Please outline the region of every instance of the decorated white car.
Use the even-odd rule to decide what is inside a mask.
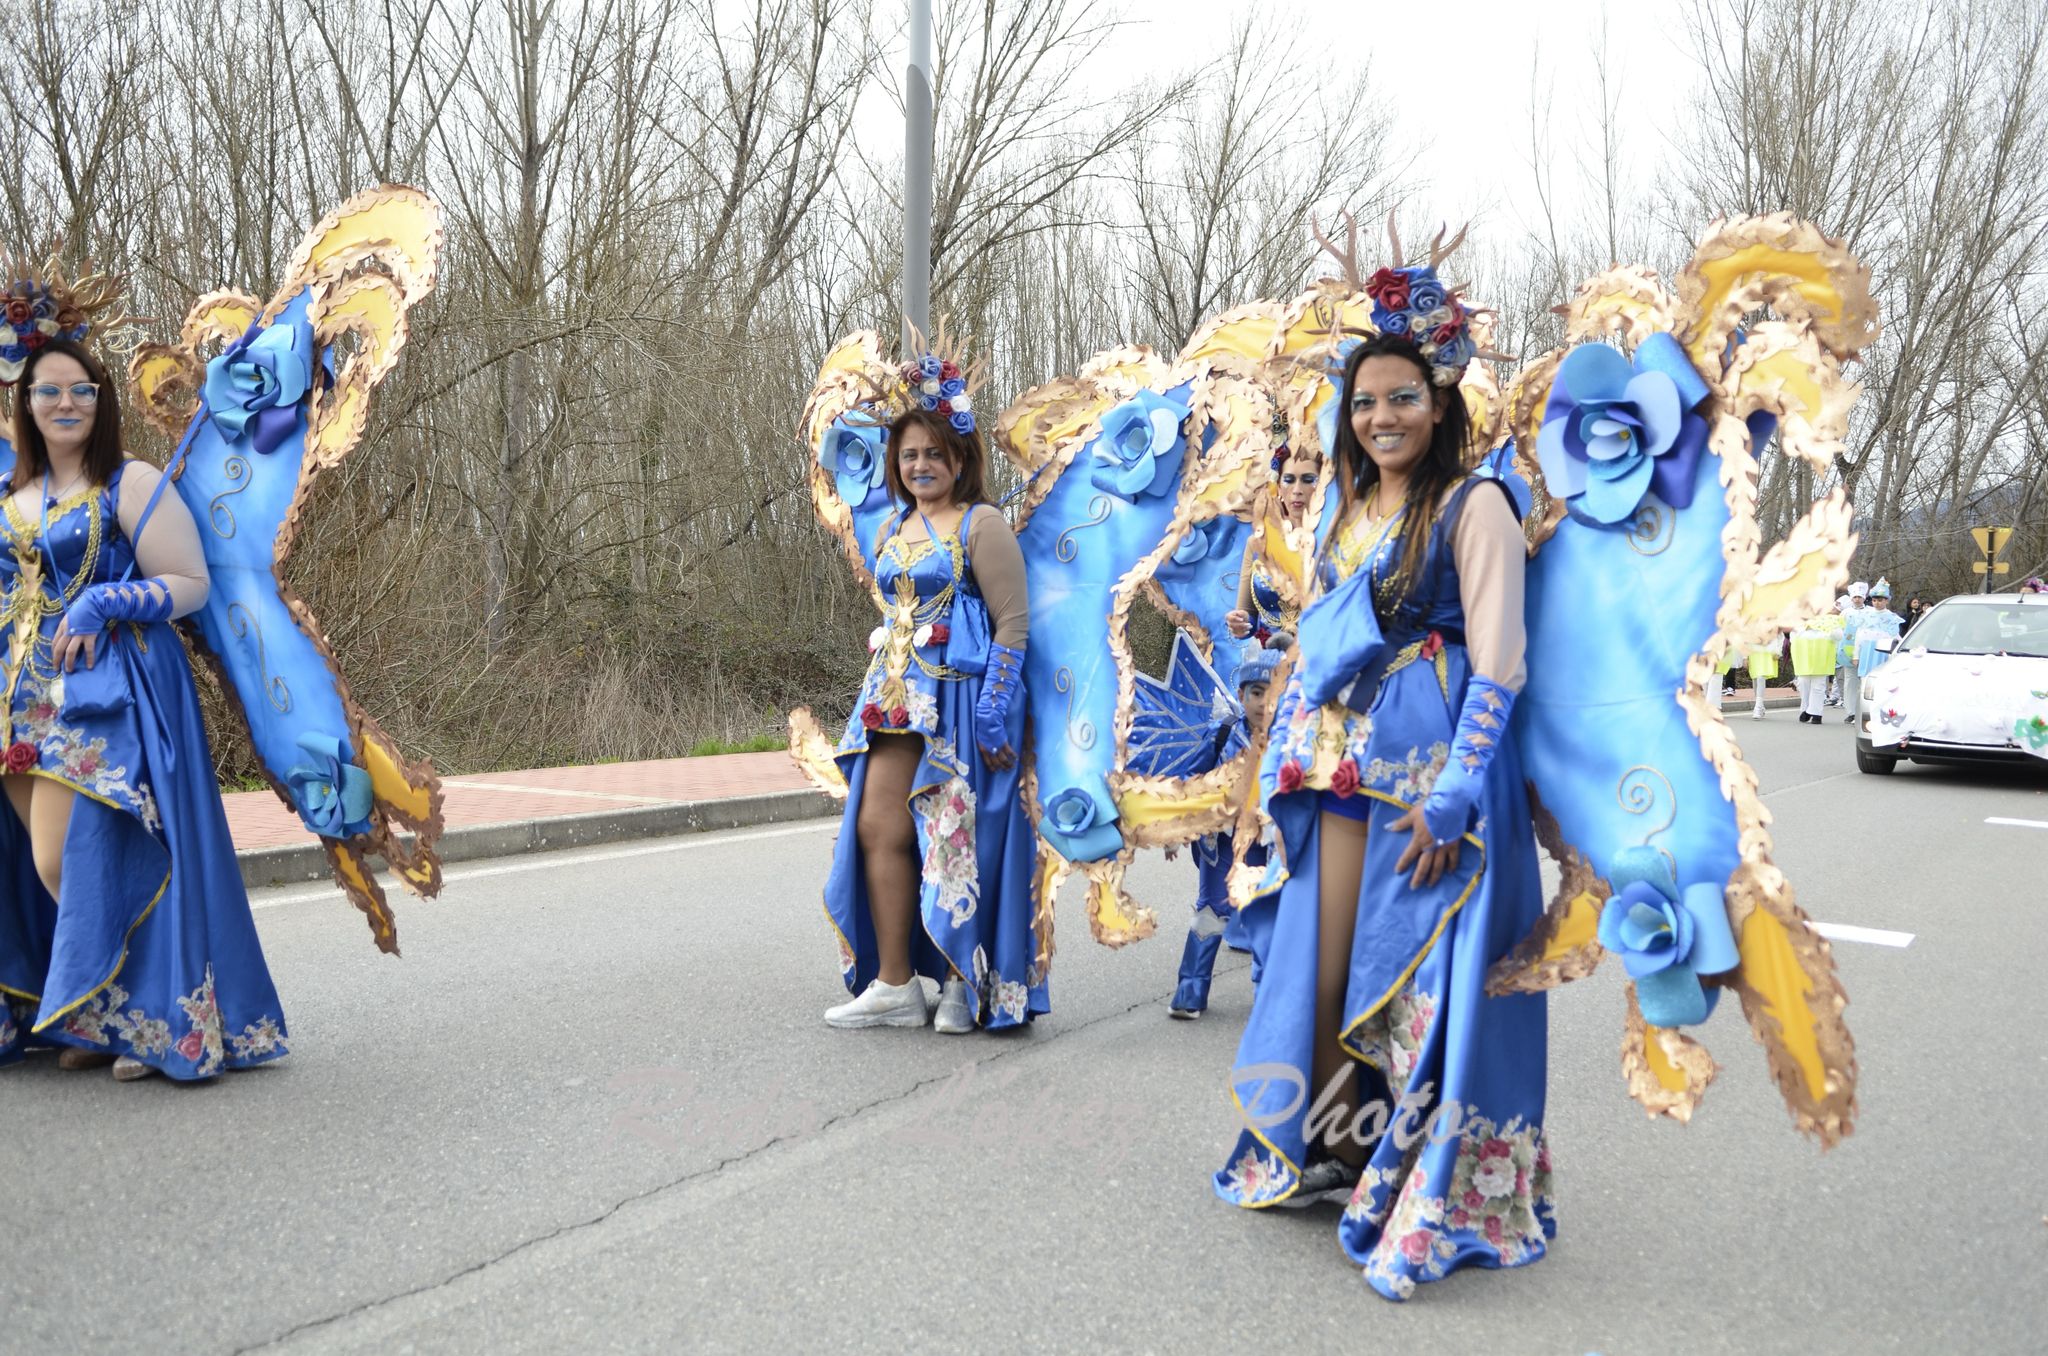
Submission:
[[[1889,659],[1862,679],[1856,758],[1860,771],[1890,774],[1903,758],[1925,763],[2048,761],[2048,595],[1995,594],[1954,596],[1936,605],[1894,645]]]

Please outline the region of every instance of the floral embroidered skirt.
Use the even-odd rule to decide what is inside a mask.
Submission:
[[[870,733],[907,732],[923,738],[924,751],[908,803],[922,863],[921,928],[912,938],[912,965],[918,974],[942,981],[956,972],[966,979],[978,1024],[993,1029],[1020,1025],[1049,1010],[1048,986],[1034,914],[1035,837],[1020,790],[1020,764],[1000,773],[984,764],[972,736],[972,716],[979,680],[925,680],[910,693],[911,700],[872,732],[860,717],[867,698],[857,705],[836,754],[849,788],[823,901],[839,943],[842,974],[850,992],[859,993],[876,977],[879,966],[857,825],[864,796]],[[1021,701],[1012,711],[1011,745],[1022,749],[1024,709]]]
[[[71,787],[78,792],[64,848],[60,899],[52,899],[37,878],[27,831],[10,809],[0,815],[0,1063],[18,1060],[29,1045],[63,1045],[136,1057],[174,1078],[193,1079],[272,1060],[287,1052],[283,1015],[261,950],[217,787],[189,664],[177,635],[167,624],[122,629],[97,661],[120,677],[118,710],[66,720],[63,686],[47,669],[47,649],[23,669],[11,706],[11,744],[30,744],[38,754],[33,774]]]
[[[1339,1225],[1341,1244],[1379,1294],[1396,1300],[1461,1266],[1507,1267],[1537,1261],[1554,1235],[1548,1150],[1543,1132],[1547,1014],[1543,995],[1485,996],[1485,971],[1534,925],[1543,908],[1531,819],[1518,758],[1511,741],[1498,752],[1457,868],[1429,889],[1415,890],[1392,870],[1410,836],[1386,831],[1430,786],[1447,753],[1466,673],[1462,648],[1446,647],[1446,664],[1416,663],[1387,676],[1369,720],[1337,712],[1299,712],[1298,687],[1282,695],[1274,746],[1296,771],[1280,774],[1267,803],[1286,850],[1267,883],[1279,893],[1261,979],[1233,1073],[1233,1095],[1245,1128],[1214,1184],[1221,1198],[1244,1207],[1268,1207],[1293,1195],[1310,1154],[1307,1118],[1322,1090],[1312,1086],[1319,918],[1321,806],[1334,777],[1349,810],[1363,809],[1368,827],[1341,1042],[1357,1064],[1356,1122],[1336,1128],[1369,1144],[1365,1174]],[[1312,736],[1291,741],[1282,735],[1291,720]],[[1317,728],[1345,731],[1336,742],[1312,737]]]

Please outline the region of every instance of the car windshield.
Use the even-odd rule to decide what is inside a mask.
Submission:
[[[1942,653],[1977,654],[2004,653],[2009,655],[2048,657],[2048,606],[2027,606],[2017,602],[2002,604],[1945,602],[1934,607],[1912,631],[1907,644]]]

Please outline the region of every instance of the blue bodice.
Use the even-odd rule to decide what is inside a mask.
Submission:
[[[17,500],[9,498],[0,530],[5,536],[5,549],[0,551],[0,598],[5,598],[11,618],[15,592],[23,571],[23,556],[33,556],[42,568],[41,592],[46,607],[70,598],[89,584],[111,581],[126,573],[134,558],[132,545],[121,532],[115,512],[119,483],[119,473],[106,488],[83,491],[49,507],[47,537],[41,516],[23,512]],[[55,628],[53,619],[47,623],[46,632]]]

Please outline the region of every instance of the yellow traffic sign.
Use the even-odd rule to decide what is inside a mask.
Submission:
[[[1978,527],[1970,530],[1981,552],[1988,557],[1995,557],[2001,552],[2014,531],[2012,527]],[[1976,573],[1985,573],[1981,569]]]
[[[1989,566],[1989,572],[2002,575],[2009,573],[2011,568],[2010,563],[2001,561]],[[1973,573],[1983,575],[1987,573],[1987,563],[1983,561],[1973,563]]]

